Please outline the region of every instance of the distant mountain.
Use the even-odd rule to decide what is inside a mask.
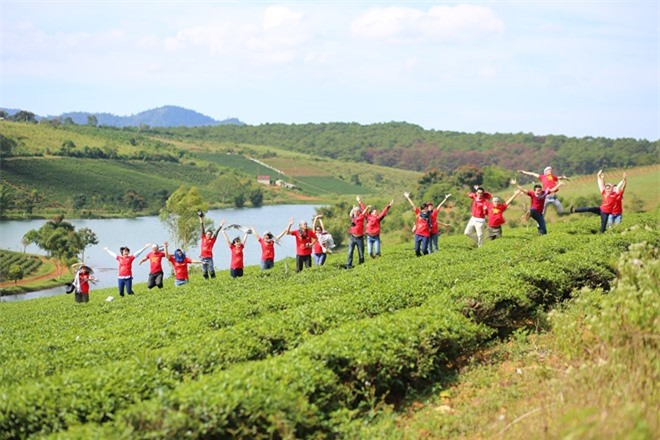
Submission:
[[[87,124],[88,120],[88,116],[94,115],[97,119],[98,125],[121,127],[147,125],[151,127],[172,127],[183,126],[190,127],[224,125],[246,125],[237,118],[231,118],[219,121],[195,111],[176,106],[164,106],[159,108],[144,111],[134,115],[126,116],[119,116],[108,113],[74,112],[70,112],[52,116],[46,116],[47,119],[59,118],[63,120],[70,117],[74,123],[81,125]],[[16,114],[19,110],[11,109],[3,109],[10,115]],[[37,120],[45,117],[37,116]]]

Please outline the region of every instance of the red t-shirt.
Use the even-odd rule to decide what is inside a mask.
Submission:
[[[376,236],[380,235],[380,224],[383,218],[386,216],[390,206],[386,205],[384,209],[382,210],[380,214],[375,215],[367,214],[366,219],[366,234],[372,236]]]
[[[504,211],[509,207],[504,203],[500,203],[496,206],[491,203],[487,203],[488,217],[488,226],[493,227],[497,227],[502,225],[506,222],[503,216]]]
[[[486,215],[486,205],[488,201],[491,197],[491,194],[485,191],[482,197],[479,201],[476,194],[471,192],[466,194],[467,196],[473,199],[471,215],[474,217],[484,219]]]
[[[558,177],[553,174],[548,175],[544,174],[543,174],[539,176],[539,180],[540,180],[544,191],[545,190],[549,190],[553,188],[557,185],[558,181]]]
[[[431,229],[428,220],[421,217],[421,211],[419,208],[415,208],[416,217],[415,230],[415,234],[425,237],[430,237],[431,233]]]
[[[231,256],[230,269],[241,269],[244,267],[243,258],[243,254],[244,246],[242,243],[234,244],[232,242],[229,246],[231,252]]]
[[[434,209],[430,214],[431,222],[431,235],[436,235],[439,231],[439,227],[437,219],[438,217],[439,211],[438,209]]]
[[[546,196],[547,198],[548,192],[544,190],[538,197],[534,191],[528,190],[527,193],[531,200],[531,204],[530,209],[533,209],[538,212],[543,212]]]
[[[125,256],[119,255],[118,254],[116,258],[119,263],[119,267],[118,274],[119,277],[132,277],[132,264],[136,256],[131,255]]]
[[[267,260],[274,260],[274,241],[266,241],[261,236],[258,240],[261,246],[262,250],[261,261]]]
[[[153,251],[146,255],[150,263],[150,273],[154,274],[155,273],[163,272],[161,259],[165,257],[164,253],[160,251]]]
[[[620,194],[620,197],[615,198],[615,200],[612,206],[612,212],[610,212],[614,215],[621,215],[623,211],[622,205],[623,193],[625,191],[621,191],[617,193]]]
[[[365,214],[361,213],[359,215],[350,218],[351,222],[351,226],[349,229],[349,234],[358,237],[364,235],[365,225]]]
[[[205,234],[201,237],[201,243],[200,258],[213,258],[213,247],[218,237],[207,238]]]
[[[188,280],[188,264],[192,263],[192,261],[188,256],[180,263],[176,261],[174,255],[170,255],[168,259],[172,264],[174,269],[175,275],[176,280]]]
[[[312,246],[310,246],[311,241],[317,238],[314,232],[310,229],[306,229],[304,238],[299,229],[298,230],[290,231],[290,235],[293,235],[296,239],[296,254],[300,256],[304,256],[311,255],[312,251]]]
[[[613,209],[617,202],[620,203],[623,196],[623,194],[612,191],[608,194],[603,190],[601,194],[602,194],[602,202],[600,208],[601,212],[609,214],[613,214]]]
[[[88,294],[89,292],[89,284],[90,274],[88,273],[84,273],[80,272],[78,275],[79,281],[79,287],[80,293],[84,294]]]

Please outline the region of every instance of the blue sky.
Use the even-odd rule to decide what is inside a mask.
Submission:
[[[220,120],[234,116],[251,125],[270,123],[344,122],[370,123],[405,121],[429,129],[467,132],[548,134],[660,139],[660,1],[483,1],[462,2],[300,1],[296,2],[160,1],[58,1],[0,0],[0,107],[23,109],[45,116],[71,111],[106,112],[124,116],[165,105],[183,106]]]

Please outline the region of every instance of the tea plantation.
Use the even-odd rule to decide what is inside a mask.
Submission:
[[[269,274],[250,266],[242,279],[231,280],[226,272],[210,283],[195,277],[188,286],[173,288],[171,278],[164,289],[151,291],[138,284],[135,296],[104,301],[109,295],[116,296],[115,289],[92,290],[90,304],[76,304],[68,295],[0,305],[0,438],[341,438],[347,436],[349,424],[367,424],[383,404],[395,402],[455,372],[456,365],[486,343],[536,321],[557,304],[585,287],[609,289],[616,276],[614,268],[619,255],[635,242],[660,247],[657,212],[626,215],[618,229],[596,235],[596,218],[586,217],[568,223],[552,224],[548,236],[537,236],[532,228],[505,229],[503,238],[476,248],[463,235],[441,237],[440,253],[416,258],[410,244],[383,247],[384,256],[348,271],[339,268],[346,255],[334,254],[326,265],[294,273],[292,261],[280,261]]]

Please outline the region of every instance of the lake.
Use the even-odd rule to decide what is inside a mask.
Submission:
[[[174,240],[156,215],[129,219],[64,219],[75,226],[76,230],[86,227],[90,229],[97,235],[99,244],[85,248],[85,263],[94,269],[95,275],[99,280],[93,289],[117,286],[117,262],[102,248],[107,247],[118,255],[120,246],[128,246],[133,254],[149,242],[161,244],[167,240],[170,244],[170,252],[175,251]],[[267,230],[278,236],[287,226],[289,219],[294,217],[294,229],[300,220],[307,220],[310,224],[318,206],[310,205],[277,205],[254,208],[212,210],[205,214],[217,226],[223,218],[227,224],[236,224],[246,226],[254,226],[261,236]],[[48,220],[31,220],[27,221],[0,221],[0,248],[14,251],[23,252],[22,238],[29,230],[38,229],[45,224]],[[214,264],[217,270],[229,270],[230,252],[221,232],[214,247]],[[244,253],[244,264],[247,266],[260,264],[261,248],[254,236],[249,236]],[[0,297],[1,301],[22,300],[64,294],[64,286],[51,289],[10,296]],[[280,246],[275,247],[275,260],[295,256],[295,238],[285,236],[280,241]],[[149,248],[136,258],[133,268],[134,283],[146,283],[149,270],[148,262],[138,265],[139,260],[147,254]],[[187,255],[194,259],[199,259],[199,243],[187,250]],[[25,249],[29,253],[44,255],[45,253],[35,245],[31,244]],[[235,229],[230,229],[226,232],[230,239],[243,233]],[[165,268],[165,277],[171,277],[170,270]]]

